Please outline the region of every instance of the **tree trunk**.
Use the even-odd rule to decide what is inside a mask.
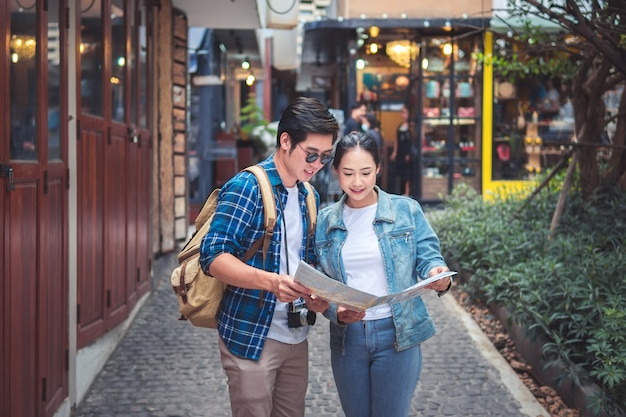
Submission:
[[[553,240],[556,234],[556,231],[560,222],[560,219],[564,210],[566,203],[567,195],[571,186],[573,174],[574,173],[577,160],[581,152],[580,150],[573,152],[571,160],[564,182],[563,186],[561,190],[550,227],[548,236],[548,240]]]
[[[572,102],[575,114],[577,142],[582,145],[578,157],[580,172],[580,184],[583,198],[589,197],[600,185],[600,174],[597,159],[597,149],[595,145],[599,143],[604,128],[605,108],[602,96],[606,89],[605,85],[609,68],[605,65],[591,66],[591,70],[581,74],[573,80],[572,89]]]
[[[626,190],[626,152],[624,148],[626,141],[626,95],[623,91],[620,99],[618,111],[618,117],[614,134],[612,140],[614,146],[611,150],[611,155],[609,159],[609,164],[605,179],[606,184],[615,184],[620,185],[621,189]]]

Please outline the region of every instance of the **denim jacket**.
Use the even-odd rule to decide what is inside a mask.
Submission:
[[[439,240],[426,219],[419,203],[411,198],[387,193],[375,186],[378,197],[378,204],[373,226],[378,239],[389,293],[399,292],[417,283],[418,278],[426,278],[431,269],[438,266],[445,266],[445,262],[440,252]],[[334,279],[346,283],[346,274],[341,255],[341,251],[347,237],[347,230],[343,221],[343,207],[346,198],[345,194],[340,201],[321,210],[318,215],[315,246],[319,270]],[[393,319],[396,330],[396,350],[400,351],[421,343],[434,335],[435,326],[421,297],[417,297],[411,300],[391,305]],[[325,314],[330,321],[330,350],[345,353],[345,325],[339,324],[337,318],[337,304],[332,304]]]

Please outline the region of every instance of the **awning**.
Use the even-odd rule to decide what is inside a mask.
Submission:
[[[489,27],[490,19],[446,19],[442,18],[432,19],[345,19],[313,21],[305,24],[301,58],[301,66],[312,64],[320,65],[336,63],[350,53],[349,48],[354,48],[360,33],[367,33],[370,27],[375,26],[380,29],[377,39],[385,40],[400,39],[409,39],[418,40],[423,37],[432,36],[455,36],[474,31],[479,32]]]

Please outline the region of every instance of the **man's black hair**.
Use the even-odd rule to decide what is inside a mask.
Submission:
[[[335,118],[325,106],[318,100],[314,98],[304,97],[299,97],[288,106],[283,113],[279,122],[277,133],[276,148],[280,148],[280,138],[283,132],[290,134],[292,149],[299,143],[305,141],[309,133],[328,135],[332,135],[332,143],[334,144],[338,136],[339,128],[338,124]]]

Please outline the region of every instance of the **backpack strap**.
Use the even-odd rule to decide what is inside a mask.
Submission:
[[[258,249],[262,243],[263,249],[263,264],[265,264],[270,242],[272,240],[276,223],[276,206],[272,186],[266,171],[261,167],[257,165],[253,165],[244,169],[254,174],[260,186],[261,194],[264,210],[264,221],[265,233],[262,242],[258,239],[246,253],[244,257],[244,261],[250,258]]]
[[[265,265],[269,245],[273,237],[276,220],[276,207],[273,190],[272,186],[266,171],[258,165],[253,165],[243,169],[254,174],[258,181],[261,191],[261,195],[264,208],[264,220],[265,234],[263,238],[256,241],[253,244],[244,255],[244,262],[251,258],[262,245],[263,247],[263,262]],[[309,240],[315,232],[317,215],[317,207],[314,189],[310,183],[304,181],[304,185],[307,191],[307,195],[306,200],[308,225],[307,236],[307,248]]]

